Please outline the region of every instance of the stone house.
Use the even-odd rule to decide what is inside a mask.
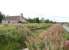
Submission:
[[[25,23],[26,21],[26,20],[23,16],[23,14],[19,15],[21,16],[9,16],[5,17],[2,21],[3,24],[8,24],[9,23],[13,24],[18,23]]]

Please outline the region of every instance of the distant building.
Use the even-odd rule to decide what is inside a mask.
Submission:
[[[25,23],[26,21],[26,20],[23,16],[23,14],[19,15],[21,16],[8,16],[3,19],[2,22],[4,24],[13,23],[11,24],[20,23]]]

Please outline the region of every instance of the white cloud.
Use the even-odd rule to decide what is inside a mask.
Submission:
[[[29,17],[39,16],[42,17],[42,16],[45,16],[45,18],[48,18],[52,20],[56,20],[56,21],[66,21],[66,22],[69,22],[68,18],[69,19],[69,0],[0,0],[0,11],[2,11],[4,14],[6,14],[6,15],[18,15],[23,12],[24,13],[24,16],[28,17],[29,16]],[[52,16],[59,16],[57,18]],[[49,17],[49,16],[51,16]],[[61,17],[63,17],[61,18]],[[66,17],[64,18],[64,17]],[[51,18],[50,18],[51,17]]]

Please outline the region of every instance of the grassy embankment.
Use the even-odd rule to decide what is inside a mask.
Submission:
[[[35,37],[39,37],[37,36],[42,32],[46,31],[48,27],[52,25],[52,23],[39,23],[41,24],[34,23],[30,23],[28,24],[24,24],[21,26],[19,26],[11,24],[1,24],[0,27],[0,50],[17,50],[21,48],[23,48],[23,45],[25,48],[25,43],[24,45],[26,39],[27,42],[27,40],[30,41],[30,39],[27,39],[27,36],[31,35],[29,36],[33,35],[32,37],[33,40],[33,36]],[[34,43],[32,41],[26,44],[30,44],[26,46],[27,47],[31,49],[36,48],[32,43]],[[41,47],[39,46],[40,44],[36,47]],[[23,36],[24,36],[24,37],[23,38]],[[39,39],[37,39],[37,40],[38,40]],[[37,41],[36,40],[36,42],[37,42]],[[42,45],[41,44],[41,46],[42,46]],[[35,38],[35,39],[36,39],[36,38]]]

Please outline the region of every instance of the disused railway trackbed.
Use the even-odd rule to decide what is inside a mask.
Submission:
[[[62,25],[58,24],[54,24],[45,32],[40,34],[39,37],[43,38],[45,40],[46,48],[48,48],[48,50],[50,49],[51,50],[61,50],[63,46],[64,39],[63,38],[63,33],[64,29],[63,29]]]

